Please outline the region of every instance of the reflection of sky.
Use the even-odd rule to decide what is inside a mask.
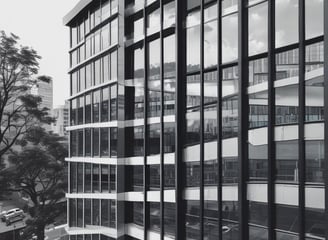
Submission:
[[[267,19],[267,10],[268,10],[267,6],[268,6],[267,2],[260,4],[253,7],[249,8],[249,55],[252,55],[267,51],[267,38],[268,34],[267,27],[268,22]]]
[[[323,16],[323,0],[307,0],[305,1],[306,9],[306,37],[307,39],[315,37],[323,34],[323,21],[324,23]]]
[[[175,22],[175,3],[174,1],[169,3],[165,5],[164,6],[164,19],[163,28],[168,27],[174,24]]]
[[[276,0],[276,47],[279,47],[297,42],[298,40],[298,0]]]
[[[236,60],[238,55],[238,16],[237,14],[233,14],[222,18],[222,61],[223,63],[231,61]]]

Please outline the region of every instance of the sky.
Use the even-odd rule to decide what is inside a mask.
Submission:
[[[69,66],[69,57],[68,53],[69,47],[69,29],[63,25],[63,17],[76,5],[79,0],[0,0],[0,7],[1,11],[0,18],[0,30],[4,30],[8,34],[11,32],[20,37],[20,44],[31,47],[36,50],[41,57],[39,75],[47,75],[53,77],[54,87],[54,105],[62,105],[69,95],[69,75],[67,74]]]

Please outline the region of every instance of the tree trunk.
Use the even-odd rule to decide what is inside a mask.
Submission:
[[[45,236],[45,225],[39,225],[37,228],[37,233],[36,231],[37,237],[37,239],[40,240],[44,240]]]

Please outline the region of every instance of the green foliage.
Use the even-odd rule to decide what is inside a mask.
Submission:
[[[45,226],[54,222],[55,219],[66,210],[61,206],[60,202],[64,200],[67,184],[65,170],[66,172],[65,156],[67,156],[67,150],[62,137],[46,131],[41,127],[34,127],[29,129],[20,142],[22,147],[21,151],[14,152],[9,156],[9,160],[12,165],[12,167],[2,171],[3,175],[7,177],[8,186],[8,191],[17,191],[28,198],[30,202],[28,209],[31,219],[27,220],[27,226],[25,236],[34,233],[43,240]]]
[[[29,93],[31,88],[31,87],[41,81],[47,82],[52,81],[50,77],[44,76],[34,77],[38,73],[40,56],[31,48],[18,45],[19,38],[13,34],[7,35],[2,30],[0,33],[0,160],[12,147],[16,142],[29,128],[42,123],[50,124],[53,120],[48,114],[48,109],[45,108],[41,109],[40,106],[42,99]]]

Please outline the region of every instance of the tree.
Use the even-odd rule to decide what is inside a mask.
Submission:
[[[9,161],[13,164],[10,168],[3,170],[3,175],[7,177],[9,183],[7,191],[16,191],[29,198],[32,204],[27,208],[31,218],[26,221],[27,226],[24,232],[25,238],[30,237],[33,233],[40,239],[44,239],[44,230],[47,225],[53,223],[57,217],[67,210],[58,204],[64,199],[67,185],[65,172],[66,168],[65,161],[65,156],[67,156],[67,149],[63,138],[59,136],[47,131],[41,127],[33,127],[28,130],[24,136],[19,142],[22,147],[21,151],[12,153],[9,157]]]
[[[28,47],[22,46],[18,46],[18,42],[19,38],[14,34],[6,35],[2,30],[0,33],[0,161],[2,160],[4,155],[9,151],[18,139],[32,127],[39,123],[49,123],[54,120],[48,116],[48,109],[44,108],[40,109],[41,98],[30,94],[30,88],[39,81],[50,81],[50,78],[45,76],[35,77],[38,72],[39,65],[38,61],[40,58],[36,51]]]

